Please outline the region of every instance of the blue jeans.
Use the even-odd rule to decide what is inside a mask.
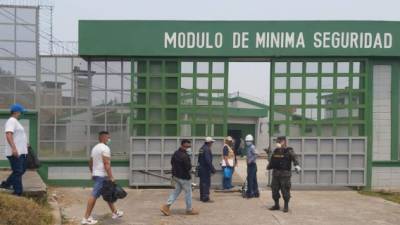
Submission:
[[[185,192],[185,196],[186,208],[187,211],[191,211],[192,209],[192,187],[191,180],[187,180],[176,178],[172,178],[175,182],[175,189],[170,195],[167,202],[168,205],[172,205],[176,200],[180,194],[182,190]]]
[[[257,166],[255,162],[254,162],[247,165],[247,183],[248,187],[246,195],[248,196],[246,197],[254,197],[259,196],[258,184],[257,179]]]
[[[229,189],[233,188],[232,182],[233,172],[233,167],[232,170],[232,175],[229,177],[227,177],[223,176],[223,189]],[[222,167],[222,168],[224,172],[225,167]]]
[[[22,195],[23,191],[22,177],[26,170],[26,155],[24,154],[25,155],[21,155],[18,157],[11,156],[7,156],[11,166],[12,172],[5,182],[3,184],[8,187],[12,186],[14,190],[13,194],[18,195],[18,196]]]

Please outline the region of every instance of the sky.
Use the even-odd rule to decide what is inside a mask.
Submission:
[[[77,41],[78,32],[78,19],[96,19],[149,20],[389,20],[400,21],[400,15],[399,11],[400,5],[400,0],[288,0],[200,0],[54,0],[54,35],[59,39],[66,41]]]
[[[54,6],[53,31],[56,38],[63,41],[77,41],[78,33],[78,21],[83,19],[124,20],[379,20],[400,21],[400,0],[288,0],[211,0],[92,0],[54,0]],[[252,96],[264,99],[268,102],[269,96],[269,64],[233,64],[229,66],[229,92],[235,92],[240,91]],[[252,79],[244,79],[244,77],[252,77]]]

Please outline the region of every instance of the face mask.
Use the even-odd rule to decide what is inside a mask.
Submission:
[[[106,145],[110,145],[111,143],[111,139],[108,139],[106,143]]]
[[[277,148],[281,148],[282,146],[280,143],[276,143],[276,146]]]
[[[192,155],[192,149],[191,148],[187,148],[186,151],[188,155]]]
[[[246,143],[247,146],[251,146],[252,144],[252,142],[248,141]]]

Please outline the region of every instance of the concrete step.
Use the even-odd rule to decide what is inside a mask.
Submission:
[[[37,198],[41,198],[46,197],[47,193],[47,186],[43,181],[39,175],[36,170],[27,170],[25,174],[23,176],[23,181],[24,195],[31,197]],[[11,170],[7,169],[4,169],[0,170],[0,181],[4,180],[8,177],[11,172]],[[4,191],[4,189],[0,189],[0,191]]]

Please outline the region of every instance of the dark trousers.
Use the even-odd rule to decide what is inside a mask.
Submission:
[[[210,190],[211,182],[211,171],[209,171],[205,169],[200,169],[199,173],[200,183],[200,200],[203,201],[208,201],[209,199]]]
[[[274,201],[279,201],[280,197],[281,197],[280,192],[281,191],[283,199],[286,201],[289,201],[290,199],[291,179],[291,177],[289,176],[273,176],[272,179],[271,185],[272,193],[272,197]]]
[[[11,166],[12,172],[7,179],[3,184],[7,187],[8,187],[12,186],[14,190],[13,194],[17,195],[21,195],[23,191],[22,178],[22,177],[26,170],[26,155],[20,155],[19,157],[9,156],[7,156]]]
[[[259,192],[257,178],[257,166],[255,162],[254,162],[247,165],[247,183],[248,187],[246,195],[249,197],[254,197],[259,195]]]

